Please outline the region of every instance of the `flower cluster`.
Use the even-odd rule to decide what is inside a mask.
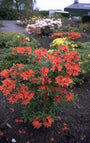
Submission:
[[[72,40],[76,40],[80,38],[81,38],[81,34],[80,33],[72,32],[65,32],[61,33],[55,33],[51,35],[51,38],[54,39],[58,38],[62,38],[66,37],[68,39]]]
[[[42,28],[43,29],[45,29],[46,26],[49,26],[50,28],[50,30],[54,30],[56,28],[60,28],[62,25],[61,19],[56,19],[58,20],[52,19],[45,19],[39,20],[39,19],[35,21],[35,24],[28,24],[26,27],[25,31],[30,34],[31,34],[31,29],[33,28],[34,30],[34,27],[37,31]]]
[[[32,123],[35,129],[36,127],[37,129],[41,127],[43,125],[46,127],[51,127],[51,126],[53,122],[52,118],[49,116],[48,116],[44,119],[43,123],[37,116],[36,118]]]
[[[35,31],[35,25],[33,23],[32,25],[28,24],[25,30],[26,33],[31,34]]]
[[[32,47],[28,47],[27,46],[23,47],[15,47],[13,50],[12,54],[15,55],[15,53],[18,53],[22,55],[25,54],[30,55],[32,51],[31,48]]]
[[[66,38],[57,38],[54,40],[53,41],[50,45],[50,47],[55,49],[56,48],[62,46],[60,45],[65,45],[73,50],[74,48],[78,47],[78,45],[74,43],[75,42],[69,40]]]
[[[49,127],[51,126],[53,122],[56,117],[56,113],[61,110],[60,109],[60,104],[61,106],[63,102],[68,102],[73,101],[74,97],[73,93],[68,91],[68,86],[72,83],[73,83],[72,77],[74,77],[78,75],[80,71],[80,65],[78,64],[79,58],[79,57],[78,53],[74,51],[70,52],[67,46],[63,46],[60,48],[52,54],[49,54],[47,50],[43,48],[41,49],[37,49],[33,50],[29,47],[15,47],[12,52],[13,56],[17,55],[17,58],[22,55],[23,58],[27,58],[28,63],[25,64],[21,63],[13,64],[10,69],[6,69],[0,72],[0,75],[2,83],[0,86],[0,89],[5,96],[6,96],[10,103],[15,103],[20,102],[20,103],[25,105],[25,108],[23,112],[23,115],[26,120],[28,119],[33,122],[32,123],[33,126],[38,129],[42,126]]]
[[[36,20],[41,20],[41,17],[39,16],[35,16],[31,17],[27,18],[29,19],[25,18],[23,21],[23,23],[25,24],[29,23],[27,24],[34,24]]]

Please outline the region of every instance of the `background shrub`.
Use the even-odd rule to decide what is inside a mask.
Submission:
[[[79,74],[80,75],[74,78],[73,79],[74,83],[79,85],[83,83],[85,78],[90,72],[90,53],[89,55],[90,51],[90,42],[86,42],[84,43],[78,42],[77,45],[78,43],[78,48],[76,48],[76,51],[79,52],[80,58],[79,64],[80,64],[81,69],[81,73]]]
[[[1,20],[0,22],[0,27],[4,26],[3,25],[3,22]]]
[[[40,16],[43,18],[44,17],[48,17],[49,15],[49,11],[47,11],[43,10],[39,12]]]
[[[15,32],[6,32],[4,33],[0,33],[0,45],[6,47],[4,46],[9,47],[13,47],[18,46],[18,45],[20,42],[20,40],[25,38],[26,36],[24,34]]]
[[[75,32],[79,32],[79,29],[75,27],[67,26],[61,26],[60,29],[60,31],[67,32],[74,31]]]
[[[13,9],[10,9],[6,7],[7,8],[0,8],[0,20],[17,20],[19,16],[19,12],[18,14],[17,10]]]
[[[90,30],[90,23],[83,23],[79,25],[79,28],[80,32],[88,32],[89,34]]]
[[[83,23],[90,22],[90,15],[85,15],[82,17],[82,21]]]
[[[39,42],[35,39],[30,37],[28,37],[24,34],[15,32],[6,32],[4,33],[0,33],[0,46],[3,48],[17,47],[20,46],[31,46],[32,48],[36,48],[40,46]]]

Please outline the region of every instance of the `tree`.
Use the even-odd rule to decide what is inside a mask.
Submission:
[[[4,7],[11,8],[13,7],[13,0],[6,0],[8,1],[4,0],[1,0],[0,2],[0,6],[4,8]]]
[[[30,8],[28,9],[33,9],[34,5],[34,2],[35,4],[36,0],[13,0],[15,8],[18,10],[21,9],[27,9]]]
[[[29,9],[27,8],[32,9],[33,9],[34,5],[36,1],[37,0],[1,0],[1,6],[4,7],[4,6],[8,8],[14,8],[18,10],[23,9]]]

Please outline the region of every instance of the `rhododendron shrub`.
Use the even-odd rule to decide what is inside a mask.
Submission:
[[[39,20],[39,19],[34,22],[36,23],[32,24],[28,24],[25,29],[25,32],[29,34],[33,34],[31,33],[36,32],[36,34],[42,34],[42,31],[46,32],[47,30],[48,34],[51,34],[49,33],[56,30],[54,29],[57,29],[61,27],[62,25],[61,19],[57,19],[56,21],[53,17],[52,19],[47,18],[45,19]]]
[[[63,45],[66,45],[69,49],[74,50],[76,49],[73,49],[78,47],[78,43],[77,45],[74,41],[69,40],[66,38],[57,38],[55,39],[54,39],[50,45],[50,48],[53,49],[57,49]]]
[[[51,36],[52,39],[61,38],[67,37],[65,38],[72,40],[76,40],[82,37],[81,34],[82,33],[74,32],[65,32],[61,33],[53,33]]]
[[[68,90],[69,85],[73,82],[72,78],[78,75],[80,71],[80,67],[78,63],[79,59],[79,57],[78,53],[74,51],[70,52],[68,48],[64,45],[55,52],[53,54],[49,54],[47,50],[43,48],[42,49],[38,49],[32,50],[32,48],[30,47],[15,47],[12,52],[13,56],[22,57],[26,59],[27,57],[27,62],[25,63],[20,63],[14,64],[8,69],[4,69],[4,70],[0,72],[0,76],[2,83],[0,86],[0,90],[1,90],[4,96],[6,96],[10,103],[19,103],[24,104],[23,117],[25,121],[29,120],[35,128],[39,128],[43,126],[48,127],[50,127],[54,121],[57,117],[57,112],[60,111],[64,103],[67,103],[74,100],[74,94]]]

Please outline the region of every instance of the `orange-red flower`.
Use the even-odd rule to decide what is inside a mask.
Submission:
[[[42,85],[48,84],[46,83],[50,84],[51,82],[51,78],[48,77],[50,76],[43,76],[40,78]]]
[[[10,69],[10,76],[12,77],[16,77],[21,73],[22,69],[26,68],[25,67],[25,65],[21,63],[22,64],[14,64]]]
[[[53,122],[52,118],[49,116],[47,116],[44,120],[43,125],[46,127],[51,127],[51,126]]]
[[[54,140],[53,136],[50,140],[52,143]]]
[[[50,54],[47,54],[46,56],[46,60],[49,59],[47,60],[51,60],[54,56]]]
[[[61,37],[61,38],[65,37],[66,33],[62,32],[64,33],[55,33],[51,35],[51,38],[54,39]]]
[[[60,89],[57,87],[53,87],[53,91],[54,89],[56,92]]]
[[[72,62],[66,62],[65,66],[66,68],[67,75],[71,76],[75,76],[74,77],[78,75],[79,73],[80,71],[81,73],[80,65],[76,63]]]
[[[58,120],[61,120],[61,118],[62,117],[58,116]]]
[[[17,89],[16,93],[10,94],[9,99],[8,97],[9,102],[14,103],[16,103],[19,99],[21,102],[21,103],[26,105],[31,102],[30,101],[34,96],[35,92],[31,90],[27,89],[29,88],[23,84],[20,86],[20,89]]]
[[[67,90],[63,88],[61,88],[61,95],[63,95],[67,93]]]
[[[35,72],[31,69],[30,69],[26,71],[21,73],[20,76],[24,79],[22,80],[27,80],[31,78],[32,76],[32,74],[33,76]]]
[[[32,52],[38,57],[34,58],[34,61],[40,61],[41,63],[41,58],[46,56],[47,50],[43,48],[41,49],[36,49]]]
[[[3,136],[4,134],[1,130],[0,132],[0,136]]]
[[[31,48],[32,47],[26,47],[28,46],[24,47],[15,47],[13,50],[12,54],[15,55],[16,52],[22,55],[25,54],[30,55],[32,51]]]
[[[57,85],[64,87],[68,87],[70,83],[74,82],[69,78],[71,77],[65,76],[66,77],[61,76],[57,76],[55,79],[55,84],[59,84]]]
[[[0,88],[4,95],[6,95],[10,94],[13,90],[14,89],[16,88],[16,80],[12,80],[9,78],[7,78],[1,82],[3,83],[2,86]]]
[[[10,77],[9,76],[9,74],[10,70],[8,69],[3,70],[0,74],[1,76],[1,79],[6,78]]]
[[[69,32],[67,38],[71,40],[75,40],[81,38],[81,34],[80,33],[72,32],[70,34]]]
[[[22,104],[28,105],[26,104],[30,103],[30,101],[34,96],[35,92],[30,90],[28,90],[28,87],[24,85],[21,85],[21,86],[18,92],[19,99],[21,99]]]
[[[67,94],[66,97],[65,97],[67,101],[72,101],[73,100],[73,96],[74,96],[71,92]]]
[[[23,39],[19,42],[23,42],[23,44],[26,40],[26,38]]]
[[[45,91],[49,90],[49,87],[46,85],[40,85],[38,89],[41,90]]]
[[[57,70],[60,71],[62,70],[62,64],[61,66],[62,61],[60,57],[61,56],[58,56],[54,57],[51,59],[52,65],[51,69],[54,73],[55,69],[59,69]]]
[[[70,52],[62,55],[63,60],[65,63],[65,61],[69,62],[73,60],[76,61],[78,61],[80,56],[78,54],[76,51],[72,51],[74,52]]]
[[[36,118],[32,123],[32,124],[34,127],[35,128],[39,129],[42,125],[42,123],[41,123],[39,118],[37,116]]]
[[[64,127],[62,128],[63,132],[64,130],[68,130],[67,124],[65,123],[63,123]]]
[[[65,45],[62,45],[59,50],[62,51],[66,52],[67,54],[69,52],[69,48]]]
[[[37,82],[38,76],[32,76],[31,78],[30,76],[30,81],[36,84],[37,84]]]
[[[14,108],[10,108],[11,111],[14,112]]]
[[[53,100],[58,103],[62,100],[62,96],[58,95],[56,95]]]
[[[47,76],[47,75],[49,72],[49,68],[45,67],[42,67],[41,69],[41,73],[43,76]]]
[[[55,33],[51,35],[52,40],[53,39],[66,37],[67,39],[74,40],[81,38],[81,34],[77,32],[64,32],[62,33],[58,32],[60,33]]]

